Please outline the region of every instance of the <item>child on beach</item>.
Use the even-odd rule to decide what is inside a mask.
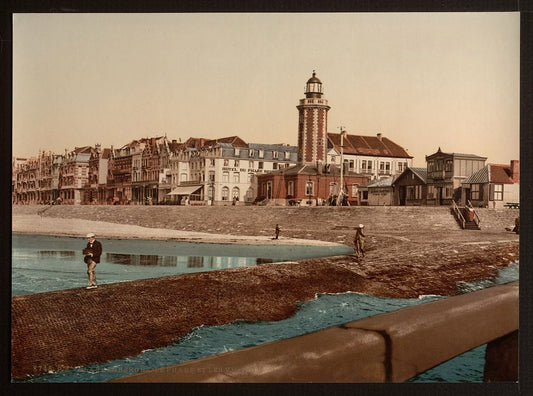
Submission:
[[[354,245],[357,258],[358,257],[362,256],[363,257],[365,256],[364,249],[364,240],[365,236],[363,232],[364,225],[363,224],[359,224],[359,226],[356,231],[356,233],[354,239]]]

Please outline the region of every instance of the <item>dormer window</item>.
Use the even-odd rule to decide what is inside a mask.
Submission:
[[[278,159],[278,153],[277,151],[273,151],[272,154],[272,155],[274,159]]]
[[[254,151],[255,150],[251,149],[249,151],[249,157],[254,157]]]
[[[235,148],[235,156],[239,156],[240,154],[240,149],[239,148]]]
[[[264,150],[259,150],[259,158],[263,158],[264,156]]]

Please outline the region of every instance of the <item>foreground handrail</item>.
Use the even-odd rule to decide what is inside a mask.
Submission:
[[[464,217],[458,207],[456,203],[452,199],[452,210],[454,214],[456,219],[461,222],[461,226],[463,230],[466,226],[466,221]]]
[[[113,380],[112,382],[403,382],[439,364],[474,348],[505,336],[518,329],[518,303],[519,281],[411,307],[329,328],[305,335],[204,358]]]

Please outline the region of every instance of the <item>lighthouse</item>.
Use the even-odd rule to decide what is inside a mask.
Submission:
[[[322,83],[313,70],[312,76],[307,82],[305,88],[305,98],[301,99],[297,108],[299,113],[298,136],[298,164],[312,164],[316,166],[319,163],[325,163],[326,159],[327,141],[327,115],[330,108],[327,101],[323,96],[323,90]]]

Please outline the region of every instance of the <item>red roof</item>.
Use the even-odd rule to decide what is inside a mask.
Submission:
[[[389,139],[385,137],[372,136],[352,135],[347,134],[344,140],[344,153],[346,154],[389,157],[413,158],[405,149]],[[328,133],[328,137],[331,143],[336,149],[340,150],[340,134]]]
[[[490,183],[513,184],[514,182],[511,177],[512,173],[509,165],[495,164],[490,164]]]

